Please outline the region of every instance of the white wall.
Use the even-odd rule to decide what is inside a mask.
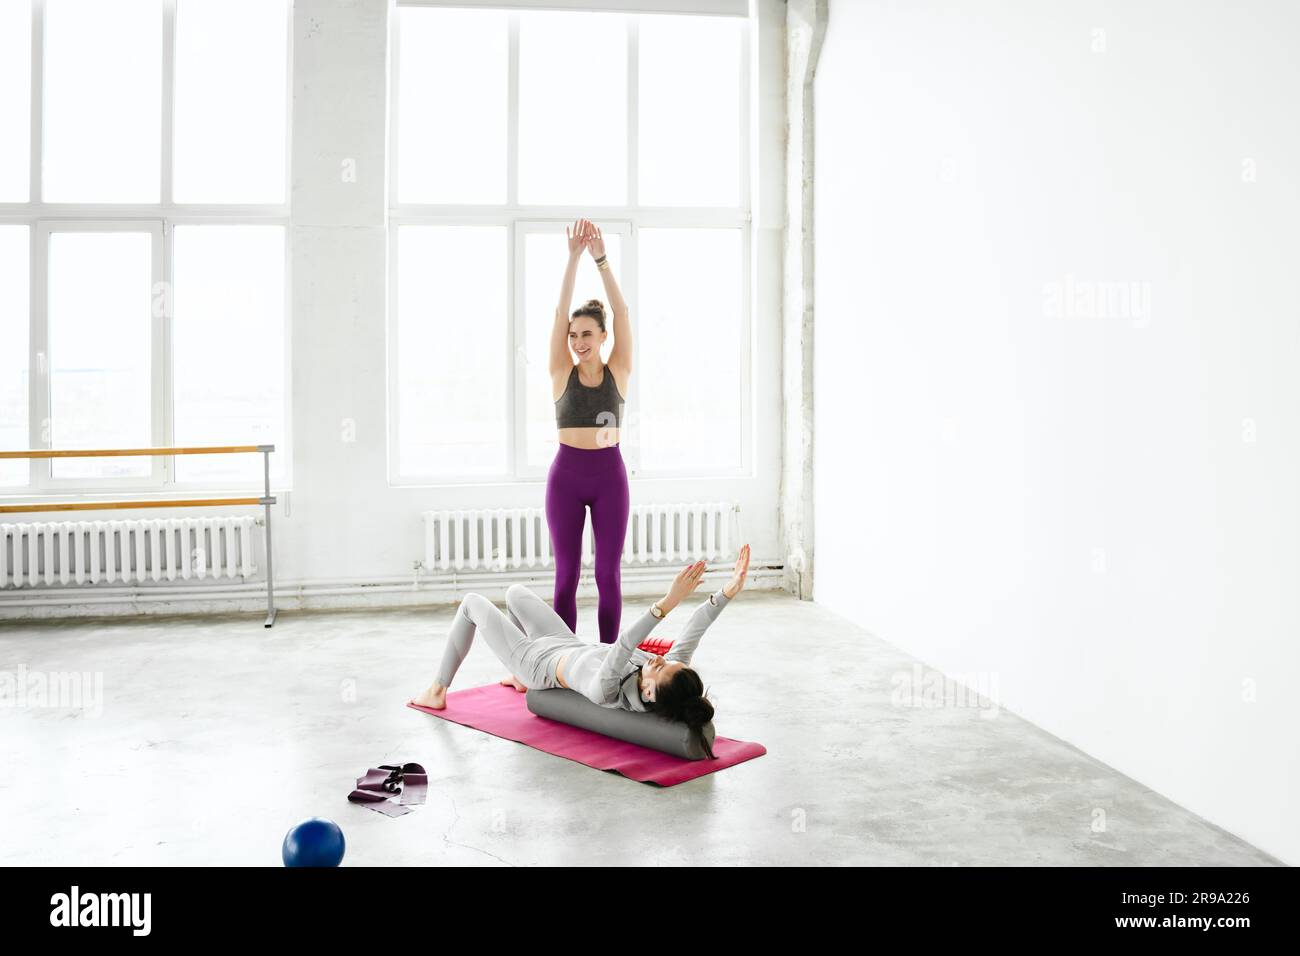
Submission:
[[[1002,704],[1213,822],[1291,863],[1300,863],[1297,681],[1300,677],[1300,285],[1300,113],[1300,7],[1287,2],[975,2],[833,0],[816,83],[816,600],[942,670],[996,680]],[[1150,305],[1127,318],[1091,315],[1085,299],[1057,308],[1068,280],[1076,293],[1135,283]],[[1124,807],[1107,807],[1113,832],[1122,832]],[[1079,839],[1089,839],[1090,812],[1081,809]]]

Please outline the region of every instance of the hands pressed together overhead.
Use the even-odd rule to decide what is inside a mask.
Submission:
[[[566,235],[570,257],[579,256],[584,249],[589,251],[594,260],[606,254],[602,231],[592,222],[584,218],[575,221],[572,227],[566,226]]]

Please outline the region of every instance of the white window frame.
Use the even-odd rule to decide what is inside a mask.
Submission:
[[[45,422],[52,421],[52,381],[49,345],[48,289],[50,239],[54,234],[95,233],[124,233],[147,234],[151,240],[151,310],[153,293],[164,280],[164,232],[162,220],[47,220],[36,223],[33,253],[38,259],[33,271],[39,278],[33,291],[35,301],[29,346],[30,382],[40,379],[41,387],[32,389],[29,395],[29,434],[42,436],[42,443],[31,448],[50,447],[44,439]],[[32,459],[31,490],[38,492],[75,492],[90,484],[103,489],[129,489],[143,481],[155,488],[165,482],[165,461],[161,456],[147,459],[152,465],[149,477],[58,478],[54,476],[56,461]],[[166,388],[168,371],[164,357],[169,353],[170,323],[151,314],[150,394],[151,398],[150,445],[165,446],[170,405],[161,408],[156,398]]]
[[[172,228],[180,224],[281,225],[285,236],[283,328],[284,340],[284,439],[276,445],[275,457],[282,473],[276,488],[287,489],[291,483],[291,368],[289,243],[292,127],[293,0],[286,2],[285,153],[282,202],[271,204],[178,204],[172,201],[176,0],[162,0],[162,45],[160,202],[142,204],[45,202],[42,197],[42,182],[45,0],[32,0],[29,191],[27,203],[0,203],[0,223],[28,226],[30,242],[28,448],[48,448],[43,435],[51,400],[48,354],[48,241],[51,231],[141,231],[154,233],[154,283],[170,282],[173,274]],[[147,496],[165,490],[181,492],[233,490],[226,481],[176,482],[173,457],[155,457],[149,478],[53,478],[51,459],[30,459],[28,485],[0,486],[0,501],[16,501],[26,497],[103,492]],[[174,401],[171,315],[153,322],[151,356],[151,433],[154,446],[172,446]],[[231,435],[231,443],[244,441],[245,437]]]
[[[740,205],[736,207],[641,207],[638,198],[639,155],[638,138],[639,23],[635,14],[701,14],[748,17],[747,0],[594,0],[586,3],[527,0],[398,0],[396,7],[469,7],[503,10],[508,14],[508,77],[507,196],[505,204],[466,204],[401,203],[398,176],[400,44],[400,15],[390,17],[389,122],[388,388],[389,484],[396,487],[431,487],[506,484],[544,481],[547,469],[526,465],[525,372],[515,344],[523,340],[522,236],[548,230],[561,234],[576,219],[586,217],[622,234],[623,263],[618,264],[620,286],[632,316],[634,335],[638,334],[637,266],[640,227],[730,228],[739,230],[742,247],[741,287],[736,290],[741,306],[741,370],[739,392],[740,460],[731,468],[643,470],[635,424],[622,430],[620,440],[630,477],[653,479],[684,479],[749,476],[752,470],[753,440],[751,389],[753,354],[751,275],[752,265],[751,130],[751,33],[742,30],[740,57],[739,147],[737,159]],[[398,230],[404,225],[497,225],[507,227],[505,278],[508,291],[507,380],[509,413],[506,472],[495,476],[406,476],[399,471],[400,455],[396,252]],[[624,206],[524,205],[518,202],[519,81],[519,10],[575,10],[629,14],[627,38],[627,168],[628,200]],[[641,373],[634,369],[627,403],[633,424],[638,418]]]

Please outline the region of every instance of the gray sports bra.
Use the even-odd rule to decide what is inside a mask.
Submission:
[[[555,404],[556,423],[558,428],[575,427],[620,427],[623,414],[624,400],[607,365],[603,366],[602,382],[596,386],[585,386],[578,380],[578,367],[575,363],[568,379],[564,391]]]

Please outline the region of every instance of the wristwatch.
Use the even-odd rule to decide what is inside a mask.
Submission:
[[[651,605],[650,612],[655,618],[661,620],[666,616],[667,612],[662,609],[657,601]]]

